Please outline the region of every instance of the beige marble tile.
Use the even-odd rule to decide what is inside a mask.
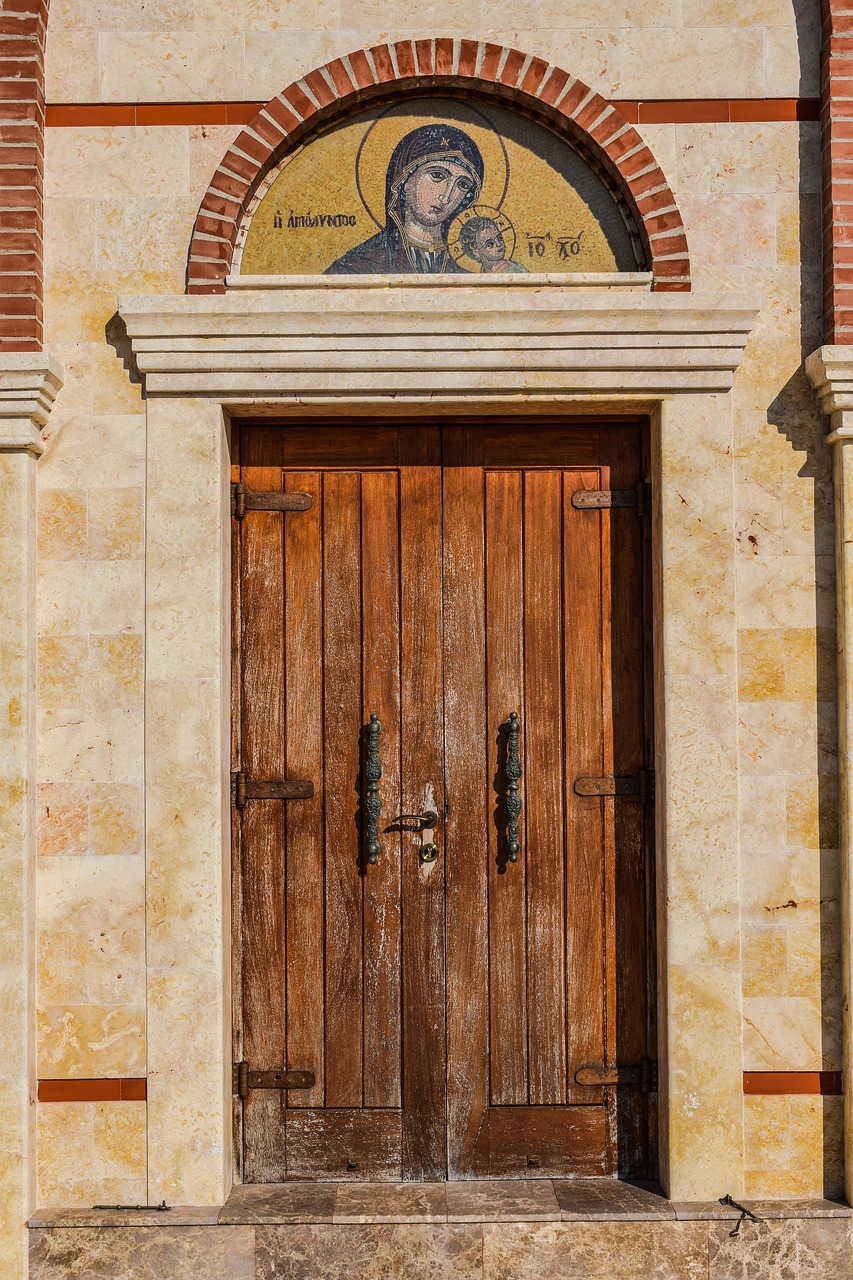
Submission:
[[[96,709],[42,709],[38,716],[38,736],[41,768],[45,779],[72,782],[138,782],[142,772],[143,740],[143,719],[137,709],[124,707],[101,707]]]
[[[815,705],[796,702],[742,702],[738,708],[741,748],[741,766],[746,774],[776,775],[795,771],[804,759],[810,762],[810,768],[814,768],[818,757],[818,725]]]
[[[149,1051],[148,1058],[149,1158],[149,1192],[152,1202],[223,1204],[230,1179],[231,1104],[230,1080],[226,1081],[222,1028],[225,1023],[225,965],[221,941],[216,952],[207,956],[207,967],[193,969],[187,966],[148,970]],[[212,923],[212,933],[222,939],[222,920]],[[206,1009],[205,1020],[199,1021],[199,1009]]]
[[[222,85],[229,85],[228,99],[244,98],[244,52],[242,36],[224,37],[222,32],[162,31],[130,30],[103,32],[100,38],[101,101],[108,102],[187,101],[216,101],[222,97]]]
[[[793,122],[767,122],[763,123],[688,124],[679,127],[679,189],[682,196],[689,194],[745,195],[754,197],[761,193],[815,191],[817,175],[810,166],[806,172],[801,171],[801,125]],[[722,32],[724,43],[731,49],[730,33]],[[735,93],[730,96],[751,96]]]
[[[90,634],[113,634],[125,631],[140,631],[144,623],[144,574],[142,562],[116,562],[76,563],[72,570],[67,561],[41,561],[38,566],[38,619],[41,636],[62,636],[85,631]]]
[[[55,489],[42,489],[39,495],[39,558],[58,560],[72,560],[85,557],[87,552],[87,513],[85,493]]]
[[[98,855],[129,855],[142,853],[144,836],[144,793],[141,784],[94,783],[89,787],[89,852]]]
[[[777,259],[776,237],[776,210],[773,196],[760,195],[705,195],[680,193],[678,203],[686,231],[692,259],[703,265],[719,263],[727,265],[738,264],[773,267]]]
[[[143,415],[68,414],[57,421],[57,431],[52,433],[39,464],[40,477],[46,488],[74,489],[132,487],[144,482],[144,440],[145,420]]]
[[[40,1205],[89,1206],[96,1202],[145,1203],[146,1106],[144,1102],[114,1102],[110,1103],[52,1103],[39,1105],[37,1133],[39,1200]]]
[[[739,9],[735,0],[683,0],[682,9],[685,26],[739,28],[743,19],[743,11]],[[787,0],[756,0],[749,13],[750,23],[763,26],[776,25],[795,31],[795,7]]]
[[[40,857],[83,855],[89,851],[89,801],[88,788],[84,786],[49,783],[41,783],[38,788],[37,848]]]
[[[796,30],[788,23],[767,26],[765,30],[765,51],[767,86],[767,96],[818,97],[820,90],[820,28],[812,13],[812,22],[799,22]]]
[[[183,291],[187,256],[199,199],[177,199],[173,197],[168,199],[133,198],[99,202],[97,208],[97,270],[122,278],[121,287],[139,290],[146,289],[146,276],[155,268],[159,278],[165,268],[172,274],[172,290]],[[217,164],[222,158],[224,148],[217,158]]]
[[[742,943],[741,958],[743,973],[743,996],[785,996],[788,991],[787,952],[787,932],[784,922],[757,926],[744,925],[742,932]]]
[[[242,130],[242,125],[199,125],[189,127],[190,200],[197,208],[227,150]]]
[[[69,708],[84,707],[88,701],[88,637],[67,635],[42,637],[38,640],[38,696],[41,707]]]
[[[747,26],[739,28],[737,41],[733,41],[729,30],[710,28],[695,30],[676,27],[669,30],[645,29],[628,29],[623,36],[623,94],[629,98],[740,97],[762,96],[765,91],[764,60],[764,31],[759,27]]]
[[[789,779],[787,789],[787,817],[786,821],[787,843],[793,848],[819,849],[836,847],[839,843],[839,810],[837,778],[831,774],[819,778],[815,776]]]
[[[744,1071],[811,1071],[824,1069],[825,1054],[823,1044],[826,1031],[819,998],[789,997],[783,1001],[763,996],[744,996]]]
[[[277,0],[224,0],[220,3],[212,4],[201,1],[196,7],[192,25],[196,31],[265,32],[276,32],[289,25],[296,29],[314,27],[331,31],[340,25],[341,7],[339,3],[331,3],[324,11],[311,6],[308,0],[290,0],[285,14]],[[358,10],[366,17],[368,10],[366,6]]]
[[[97,200],[67,195],[46,195],[44,207],[44,270],[49,285],[55,275],[95,270],[97,249]],[[61,400],[57,407],[61,413],[52,418],[51,431],[56,429],[57,421],[65,408]]]
[[[245,93],[240,95],[250,100],[265,101],[317,67],[321,66],[336,57],[372,42],[362,30],[347,32],[330,31],[316,23],[316,17],[293,28],[279,27],[262,31],[251,29],[245,33]]]
[[[652,0],[647,4],[637,5],[628,0],[596,0],[580,9],[574,10],[554,0],[539,0],[538,13],[540,27],[552,28],[581,27],[588,29],[601,28],[675,27],[681,25],[681,6],[674,0]]]
[[[256,1226],[256,1280],[314,1280],[318,1275],[327,1280],[368,1280],[372,1277],[386,1276],[401,1280],[482,1280],[483,1272],[483,1249],[481,1229],[478,1225],[360,1225],[330,1228],[322,1226]]]
[[[492,1222],[510,1218],[514,1221],[558,1221],[561,1213],[551,1181],[543,1180],[518,1182],[469,1182],[447,1183],[446,1189],[447,1218],[449,1222]]]
[[[478,33],[481,39],[517,48],[567,69],[580,80],[607,98],[636,96],[626,89],[623,74],[624,42],[629,33],[608,28],[581,30],[567,30],[564,26],[547,30],[533,26],[515,30],[508,22],[493,31],[487,26]],[[645,29],[650,34],[653,28]]]
[[[757,851],[768,851],[785,847],[786,795],[787,779],[783,776],[740,776],[739,780],[739,800],[740,832],[742,856],[747,858]]]
[[[72,29],[94,32],[112,29],[180,30],[192,27],[199,0],[146,0],[144,7],[136,0],[86,0],[85,4],[77,0],[52,0],[49,18],[49,32]],[[201,0],[203,7],[207,7],[207,0]]]
[[[113,636],[92,635],[89,648],[89,693],[91,706],[129,706],[141,704],[143,693],[144,661],[144,644],[142,635],[125,633]]]
[[[189,185],[189,140],[186,126],[139,126],[67,127],[47,131],[45,161],[46,195],[96,199],[114,202],[121,197],[186,199]],[[137,56],[136,74],[155,55],[150,43],[155,37],[149,34],[136,37],[138,42],[144,41],[148,46],[144,57]],[[129,82],[126,91],[112,100],[125,102],[133,99]],[[111,62],[112,74],[122,75],[121,62]],[[102,63],[110,63],[108,51],[102,50]],[[72,336],[79,340],[79,332]]]
[[[138,1077],[145,1073],[145,1007],[117,1006],[102,1006],[92,1003],[57,1006],[44,1006],[39,1016],[39,1069],[43,1078],[99,1078],[106,1073],[118,1077]]]
[[[97,102],[100,94],[98,38],[91,31],[57,30],[51,28],[51,35],[46,45],[45,60],[45,92],[47,100],[52,103]]]
[[[338,1224],[371,1222],[380,1223],[409,1223],[444,1222],[448,1216],[444,1184],[408,1184],[340,1184],[335,1199],[333,1221]]]
[[[164,1280],[168,1277],[204,1276],[204,1280],[255,1280],[254,1236],[252,1227],[234,1227],[215,1229],[205,1226],[166,1227],[143,1227],[40,1229],[32,1234],[30,1257],[30,1280],[82,1280],[96,1275],[125,1277],[130,1280]]]
[[[653,1276],[658,1280],[705,1280],[707,1273],[707,1225],[703,1223],[599,1222],[566,1222],[540,1225],[486,1224],[483,1228],[483,1280],[532,1280],[545,1275],[554,1280],[633,1280]]]

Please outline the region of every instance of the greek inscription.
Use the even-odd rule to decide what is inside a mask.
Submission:
[[[560,261],[566,261],[573,257],[579,256],[581,249],[581,239],[583,235],[583,229],[575,234],[569,233],[555,234],[549,229],[545,234],[526,233],[528,253],[528,257],[535,260],[543,258],[546,254],[549,243],[555,245]]]
[[[291,208],[286,221],[286,229],[295,229],[339,228],[356,226],[357,220],[355,215],[344,213],[313,213],[310,209],[304,214],[297,213]],[[273,227],[282,227],[280,210],[273,219]]]

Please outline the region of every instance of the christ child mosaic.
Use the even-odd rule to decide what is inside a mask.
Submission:
[[[424,98],[366,111],[326,130],[287,158],[265,182],[242,241],[239,272],[245,275],[505,274],[633,271],[642,266],[635,243],[613,195],[573,147],[541,125],[499,107],[481,107],[450,99]]]

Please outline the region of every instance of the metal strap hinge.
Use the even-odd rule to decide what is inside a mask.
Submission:
[[[248,510],[279,511],[305,511],[313,506],[313,495],[304,493],[273,491],[265,492],[248,490],[245,484],[243,482],[231,484],[231,515],[238,520],[242,520]]]
[[[572,505],[577,509],[592,509],[597,510],[615,508],[637,508],[637,515],[644,516],[651,512],[651,483],[645,480],[632,489],[626,490],[577,490],[572,495]]]
[[[310,1070],[297,1069],[289,1070],[284,1069],[262,1071],[250,1069],[247,1062],[233,1063],[232,1074],[232,1091],[242,1099],[248,1098],[250,1090],[267,1089],[295,1090],[312,1088],[315,1083],[315,1073]]]
[[[579,776],[574,783],[574,792],[580,796],[623,797],[637,797],[642,804],[653,803],[655,794],[655,784],[654,771],[647,769],[641,769],[638,774],[629,776]]]
[[[577,1084],[588,1086],[625,1086],[638,1087],[645,1093],[658,1091],[657,1062],[644,1057],[638,1065],[623,1066],[617,1065],[589,1065],[581,1067],[576,1071],[574,1079]]]
[[[242,771],[231,774],[231,804],[241,811],[249,799],[278,799],[289,800],[308,799],[314,796],[314,783],[309,780],[248,780]]]

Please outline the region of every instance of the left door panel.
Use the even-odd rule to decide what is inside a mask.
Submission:
[[[410,1161],[403,1115],[403,950],[422,954],[430,926],[429,898],[418,881],[402,927],[407,890],[400,831],[386,831],[391,818],[403,811],[401,769],[422,755],[403,735],[403,703],[408,703],[408,723],[418,724],[418,690],[432,647],[439,662],[440,592],[423,593],[420,583],[429,578],[429,547],[413,548],[407,532],[431,485],[439,493],[437,432],[405,443],[416,464],[401,456],[398,429],[243,427],[240,434],[240,479],[249,492],[297,492],[312,495],[306,511],[249,510],[235,525],[237,641],[235,721],[239,768],[247,780],[304,779],[314,783],[314,796],[303,800],[249,799],[236,822],[241,1052],[251,1071],[284,1069],[313,1071],[314,1086],[300,1090],[254,1089],[242,1103],[244,1182],[322,1178],[399,1179]],[[373,713],[381,721],[381,852],[375,866],[365,861],[364,768],[368,724]],[[401,616],[418,603],[418,654],[401,631]]]

